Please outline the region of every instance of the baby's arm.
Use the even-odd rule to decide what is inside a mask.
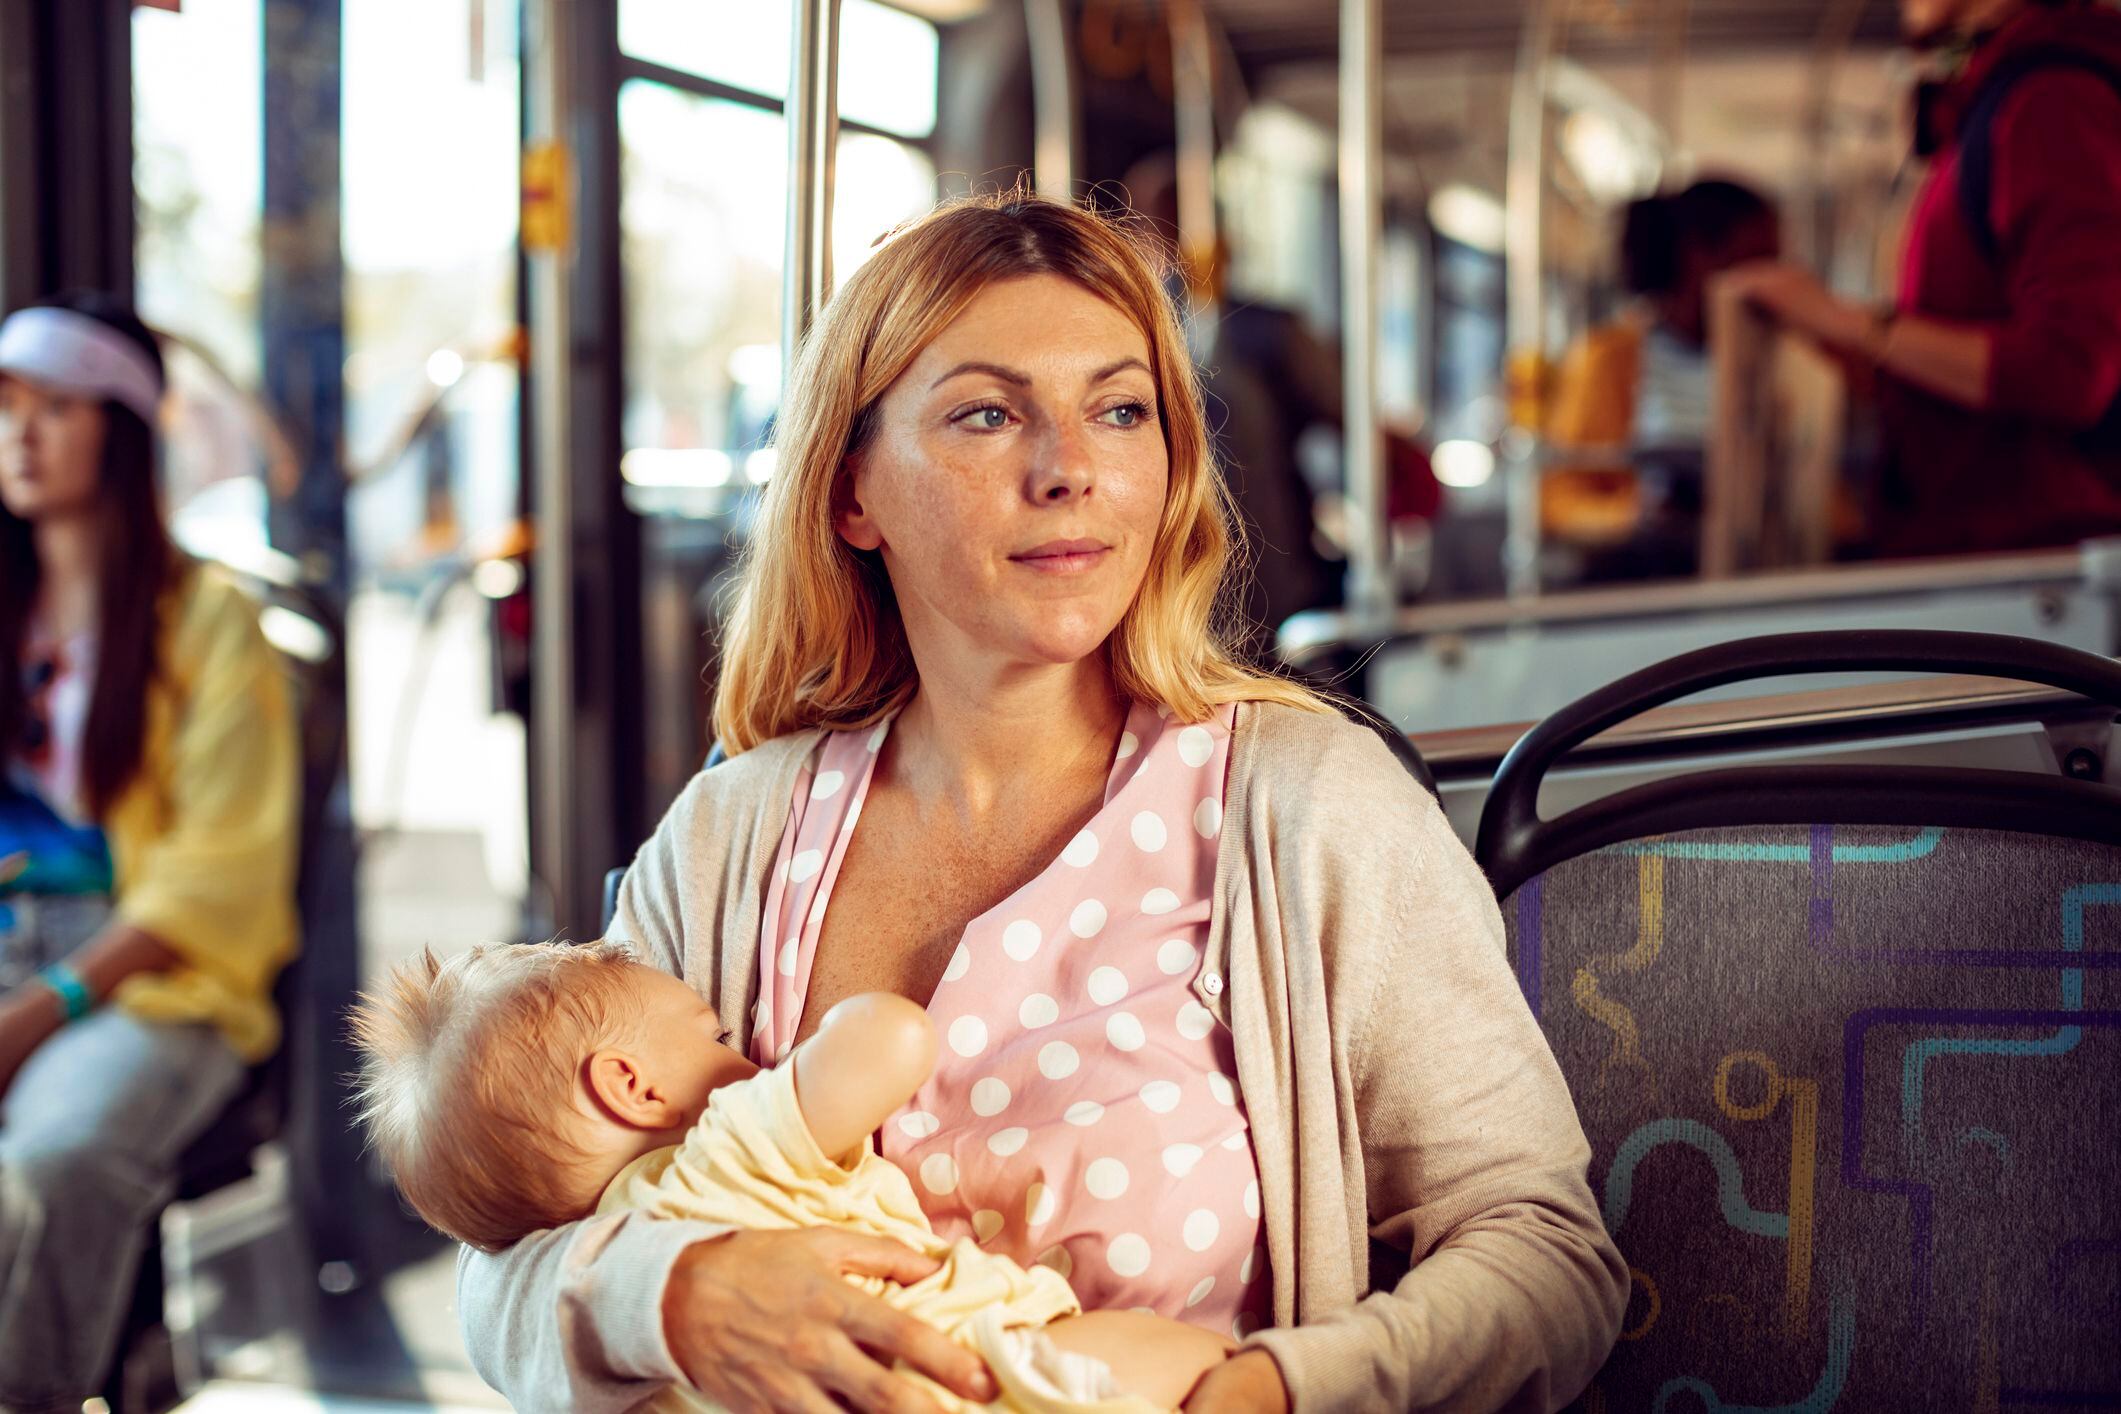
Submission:
[[[821,1152],[836,1158],[854,1149],[913,1095],[932,1073],[936,1056],[935,1034],[923,1008],[903,997],[887,993],[867,993],[845,999],[828,1012],[816,1034],[795,1050],[792,1060],[797,1102]]]

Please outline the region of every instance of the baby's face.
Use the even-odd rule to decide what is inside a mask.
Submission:
[[[668,1105],[681,1114],[687,1128],[701,1115],[713,1090],[755,1074],[758,1068],[736,1051],[719,1043],[720,1019],[701,996],[677,978],[650,967],[635,965],[629,970],[636,997],[634,1020],[639,1037],[637,1058]]]

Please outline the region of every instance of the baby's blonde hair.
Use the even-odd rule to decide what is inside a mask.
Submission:
[[[603,1176],[586,1172],[589,1154],[577,1140],[578,1073],[583,1060],[626,1026],[631,954],[620,944],[601,942],[580,946],[553,943],[482,945],[442,962],[430,950],[394,969],[380,990],[364,994],[351,1013],[353,1037],[363,1057],[357,1097],[361,1122],[407,1201],[432,1227],[484,1251],[499,1251],[528,1233],[579,1218],[594,1201]]]

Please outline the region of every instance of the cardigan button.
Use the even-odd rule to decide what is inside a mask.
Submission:
[[[1202,982],[1204,990],[1211,996],[1218,996],[1222,992],[1224,983],[1222,978],[1218,973],[1210,972],[1204,975]]]

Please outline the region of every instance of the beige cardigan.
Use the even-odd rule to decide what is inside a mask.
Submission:
[[[1490,890],[1437,807],[1370,732],[1336,718],[1247,703],[1237,716],[1207,956],[1193,994],[1233,1035],[1239,1084],[1257,1154],[1276,1323],[1248,1340],[1276,1356],[1298,1412],[1555,1410],[1584,1388],[1616,1340],[1630,1281],[1585,1181],[1589,1152],[1563,1079],[1505,961],[1501,919]],[[475,1366],[522,1411],[622,1411],[679,1375],[661,1334],[660,1291],[679,1251],[719,1229],[628,1214],[536,1234],[497,1258],[466,1251],[459,1268],[460,1317]],[[780,738],[693,779],[630,869],[612,932],[713,1001],[730,1044],[747,1045],[755,994],[760,905],[798,769],[819,741],[814,731]]]

